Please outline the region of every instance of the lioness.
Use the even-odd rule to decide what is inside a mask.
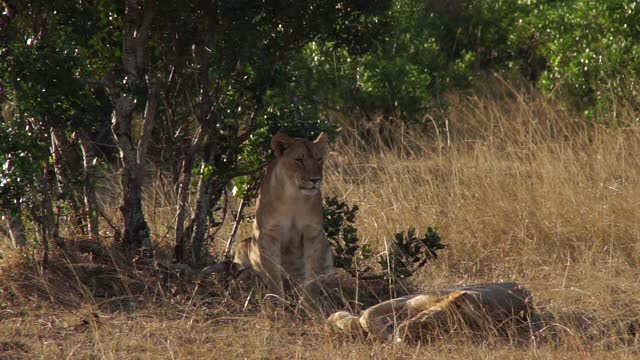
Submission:
[[[540,326],[540,319],[534,308],[531,295],[527,289],[515,283],[492,283],[467,286],[406,296],[385,301],[366,310],[359,316],[355,316],[345,311],[336,312],[327,319],[329,325],[343,334],[362,336],[367,335],[379,340],[393,339],[397,340],[418,341],[423,340],[458,329],[470,329],[475,332],[491,331],[499,332],[527,324],[523,329],[531,331]]]
[[[283,277],[287,278],[296,286],[303,280],[307,285],[320,275],[332,273],[334,269],[331,251],[323,230],[321,185],[323,176],[323,160],[328,148],[326,135],[322,132],[314,142],[305,139],[293,138],[283,134],[275,134],[270,142],[275,158],[268,167],[261,184],[258,195],[253,237],[242,240],[237,247],[234,262],[237,267],[249,267],[256,271],[266,283],[269,292],[280,297],[284,297]]]

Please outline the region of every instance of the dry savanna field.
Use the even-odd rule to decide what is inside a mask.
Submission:
[[[49,272],[39,273],[39,251],[19,255],[5,247],[0,270],[0,358],[215,359],[310,358],[326,359],[413,358],[638,358],[640,351],[636,330],[640,327],[640,128],[636,114],[621,105],[614,115],[617,126],[600,126],[576,117],[542,95],[505,89],[486,96],[452,96],[445,126],[410,129],[393,122],[373,130],[354,130],[344,118],[343,132],[325,166],[324,192],[361,207],[356,221],[360,238],[378,253],[384,251],[384,239],[391,239],[394,233],[412,227],[423,233],[427,226],[436,226],[447,247],[421,271],[404,282],[411,292],[484,282],[517,281],[531,290],[539,310],[555,314],[555,342],[494,336],[472,337],[452,335],[423,345],[342,338],[326,328],[321,313],[296,308],[283,314],[262,310],[255,292],[235,286],[228,293],[213,279],[189,279],[121,265],[117,260],[100,262],[83,255],[65,256],[53,252]],[[175,197],[171,185],[155,174],[146,188],[146,212],[152,228],[157,257],[169,255]],[[116,218],[115,187],[106,178],[102,205]],[[231,229],[229,225],[214,236],[211,248],[219,254]],[[354,281],[344,285],[344,300],[353,301],[354,287],[366,286]],[[241,236],[251,232],[249,223],[241,225]],[[107,243],[109,226],[103,223]]]

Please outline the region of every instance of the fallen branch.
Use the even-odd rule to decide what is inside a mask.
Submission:
[[[78,248],[81,253],[90,254],[94,256],[97,259],[111,260],[112,261],[116,260],[118,261],[123,260],[123,254],[119,250],[115,249],[109,249],[104,247],[100,242],[91,240],[83,240],[78,243]]]
[[[122,236],[121,232],[106,215],[101,209],[96,209],[97,213],[103,218],[112,229],[114,232],[114,237],[115,242],[119,242],[122,238]]]

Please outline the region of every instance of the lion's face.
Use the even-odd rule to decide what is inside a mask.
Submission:
[[[322,182],[323,174],[323,163],[324,157],[327,151],[327,142],[326,137],[323,132],[314,142],[304,139],[294,139],[282,134],[277,134],[272,138],[271,145],[278,162],[277,166],[279,173],[284,174],[285,181],[289,182],[290,187],[295,189],[305,196],[311,196],[319,194]]]

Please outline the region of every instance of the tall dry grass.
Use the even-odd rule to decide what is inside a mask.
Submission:
[[[638,357],[638,342],[628,325],[640,322],[640,287],[638,269],[640,259],[640,127],[632,110],[617,110],[615,128],[589,124],[540,94],[499,86],[476,96],[451,96],[449,111],[438,128],[429,123],[419,130],[394,124],[380,129],[358,129],[342,118],[343,134],[326,166],[325,195],[335,195],[360,207],[357,222],[360,238],[380,253],[394,233],[412,227],[424,232],[427,226],[436,226],[447,248],[440,252],[439,258],[409,280],[415,288],[425,290],[479,282],[516,280],[530,288],[540,309],[555,314],[560,342],[515,344],[503,339],[468,339],[452,337],[433,344],[414,346],[392,343],[364,342],[340,338],[327,331],[318,319],[281,314],[275,318],[259,311],[242,311],[244,298],[235,300],[222,296],[210,298],[160,296],[161,301],[139,304],[133,309],[105,312],[97,300],[80,302],[73,310],[4,302],[1,313],[0,352],[9,347],[12,355],[69,358],[334,358],[338,359],[385,358],[545,358],[590,356],[628,358]],[[155,239],[169,242],[172,229],[172,199],[169,185],[159,180],[151,182],[146,193],[146,207]],[[220,249],[230,230],[224,228],[212,242],[212,248]]]

